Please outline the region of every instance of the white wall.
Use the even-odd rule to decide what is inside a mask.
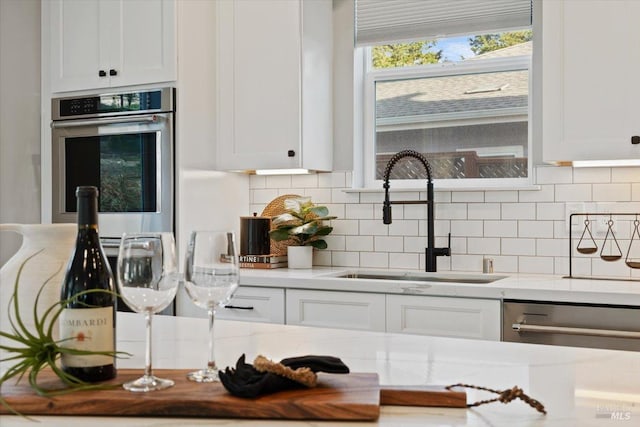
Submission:
[[[40,0],[0,0],[0,223],[16,222],[21,223],[40,223]],[[0,233],[0,266],[19,248],[21,238],[13,233]]]

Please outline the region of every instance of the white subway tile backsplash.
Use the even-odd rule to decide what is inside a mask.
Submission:
[[[593,199],[600,201],[607,201],[620,202],[631,201],[631,183],[616,183],[614,184],[593,184]]]
[[[435,205],[434,209],[436,218],[441,219],[467,219],[467,203],[440,203]]]
[[[435,191],[434,194],[434,199],[435,203],[450,203],[452,199],[452,192],[448,191]],[[422,199],[426,199],[426,196]]]
[[[360,252],[360,267],[367,268],[389,268],[389,254],[386,252]]]
[[[509,219],[517,219],[524,220],[528,219],[533,220],[536,216],[536,208],[535,203],[502,203],[502,219],[506,220]]]
[[[619,168],[612,168],[611,175],[611,182],[619,182],[636,183],[640,182],[640,167],[623,167]]]
[[[380,235],[384,236],[388,235],[388,225],[383,224],[382,220],[359,220],[360,230],[360,235],[371,235],[376,236]]]
[[[536,238],[552,238],[553,236],[554,228],[553,221],[518,221],[518,237],[525,238],[531,237]]]
[[[344,189],[338,188],[332,188],[332,203],[359,203],[360,199],[358,193],[346,192],[342,190]]]
[[[266,181],[265,188],[292,188],[292,175],[269,175],[265,177]]]
[[[330,216],[336,216],[338,220],[339,219],[344,219],[345,217],[345,205],[343,204],[339,204],[325,203],[324,206],[328,208]]]
[[[529,255],[533,256],[536,252],[536,243],[535,239],[527,239],[505,238],[501,238],[501,245],[502,255]]]
[[[345,177],[346,176],[344,172],[333,172],[329,173],[318,173],[318,186],[322,188],[347,188]]]
[[[331,190],[324,188],[306,188],[303,193],[305,197],[311,197],[312,202],[317,205],[326,205],[331,202]]]
[[[366,251],[370,252],[374,250],[373,240],[373,236],[346,236],[346,251]]]
[[[418,269],[420,266],[420,255],[412,253],[389,253],[389,268],[400,269]]]
[[[384,193],[380,192],[373,192],[369,193],[365,192],[360,194],[360,203],[377,203],[381,204],[384,200]]]
[[[250,175],[249,178],[249,182],[250,188],[254,189],[261,188],[265,188],[266,186],[266,176],[262,175]]]
[[[546,274],[554,274],[554,257],[539,257],[519,256],[519,273]]]
[[[359,234],[359,220],[336,219],[331,221],[332,227],[333,225],[333,230],[332,234],[347,235]]]
[[[328,249],[335,251],[344,251],[346,248],[346,236],[334,234],[331,234],[325,237],[325,241],[327,242]]]
[[[317,188],[319,183],[317,174],[302,174],[298,175],[291,175],[291,184],[293,187],[308,188]]]
[[[479,220],[465,220],[463,221],[455,220],[451,222],[451,235],[458,237],[483,237],[483,221]]]
[[[331,250],[314,250],[313,255],[313,266],[331,266],[332,252]]]
[[[481,219],[485,220],[500,219],[501,217],[501,205],[498,203],[471,203],[467,205],[467,211],[468,219]]]
[[[456,191],[451,194],[451,201],[454,203],[464,203],[468,202],[473,203],[482,203],[485,201],[484,198],[485,193],[481,191]]]
[[[467,252],[467,238],[463,237],[451,237],[451,253],[454,254],[466,254]],[[446,246],[446,243],[443,244]]]
[[[589,202],[597,212],[640,212],[640,168],[596,168],[574,169],[567,167],[538,166],[532,171],[540,190],[435,191],[435,246],[447,246],[447,233],[451,232],[452,257],[438,257],[438,271],[482,271],[482,256],[494,258],[494,271],[505,273],[542,273],[566,275],[569,269],[569,235],[566,209],[572,204]],[[330,222],[335,231],[326,238],[329,248],[324,251],[314,251],[314,265],[343,267],[425,269],[424,250],[427,243],[427,205],[393,205],[393,224],[384,226],[382,219],[383,192],[344,192],[351,187],[352,172],[333,172],[298,176],[250,176],[249,215],[255,211],[259,216],[267,204],[280,195],[295,194],[311,197],[314,203],[328,206],[330,214],[339,218]],[[606,276],[625,277],[631,274],[622,261],[608,263],[595,256],[573,256],[572,271],[575,276]],[[632,229],[629,222],[623,223],[616,218],[615,230],[624,256]],[[426,191],[392,189],[391,200],[426,200]],[[597,224],[592,229],[599,246],[606,231],[606,225]],[[578,243],[580,231],[573,230],[573,247]]]
[[[251,192],[250,196],[251,203],[258,204],[267,204],[279,195],[277,189],[254,189],[249,191]]]
[[[345,204],[345,218],[350,219],[374,219],[374,213],[373,204]]]
[[[496,256],[492,255],[491,257],[494,261],[494,273],[518,273],[518,256]]]
[[[403,206],[404,208],[404,219],[414,219],[421,220],[427,218],[427,204],[423,205],[407,205]],[[394,209],[395,211],[395,206]]]
[[[572,183],[573,176],[571,167],[544,166],[540,166],[536,168],[536,184],[563,184]]]
[[[418,221],[412,220],[394,220],[389,226],[389,236],[417,236],[419,231],[419,225]]]
[[[604,167],[602,168],[575,168],[573,171],[573,183],[607,183],[611,181],[611,169]]]
[[[467,238],[467,254],[478,254],[482,255],[497,254],[501,254],[501,249],[500,238]]]
[[[518,202],[518,191],[485,191],[485,202]]]
[[[545,185],[540,185],[540,190],[523,190],[519,191],[519,202],[553,202],[555,197],[554,190],[554,185],[547,184]]]
[[[457,255],[450,257],[451,263],[451,270],[456,271],[482,272],[483,255]]]
[[[564,239],[536,239],[536,256],[550,256],[557,257],[568,256],[569,249],[568,248],[568,242]]]
[[[404,252],[411,253],[424,253],[427,245],[427,239],[423,235],[419,237],[404,237]]]
[[[591,184],[563,184],[555,186],[555,202],[579,202],[592,201],[592,188]]]
[[[359,252],[344,252],[332,251],[332,265],[340,267],[359,267],[360,257]]]
[[[403,237],[397,236],[374,236],[374,250],[382,252],[403,252],[404,248],[404,241]]]
[[[507,220],[505,221],[484,221],[484,237],[518,237],[518,221],[514,220]]]
[[[446,236],[450,231],[450,227],[451,223],[447,220],[436,220],[434,223],[434,230],[436,236]],[[427,220],[422,220],[424,221],[420,221],[420,235],[427,235]]]
[[[536,218],[539,220],[563,220],[565,215],[566,208],[565,203],[536,203]]]

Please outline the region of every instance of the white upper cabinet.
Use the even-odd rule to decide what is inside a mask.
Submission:
[[[171,81],[176,80],[176,22],[175,0],[50,0],[50,32],[51,92],[58,92]]]
[[[634,0],[619,1],[593,0],[589,1],[544,1],[543,6],[543,159],[548,162],[558,162],[582,160],[597,160],[640,159],[640,143],[632,144],[632,136],[640,136],[640,34],[638,23],[640,16],[640,1]]]
[[[222,0],[217,2],[218,114],[218,133],[217,162],[219,170],[243,170],[297,168],[317,170],[331,170],[332,162],[332,2],[328,0]]]

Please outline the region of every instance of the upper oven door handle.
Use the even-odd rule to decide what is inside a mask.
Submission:
[[[67,128],[71,127],[94,126],[125,123],[156,123],[162,118],[155,114],[150,114],[148,115],[142,115],[131,117],[107,118],[81,120],[55,121],[51,123],[51,128]]]

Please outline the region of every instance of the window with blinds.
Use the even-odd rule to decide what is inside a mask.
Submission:
[[[364,163],[365,185],[377,188],[388,159],[399,150],[410,149],[423,153],[430,162],[432,173],[440,186],[487,186],[529,183],[530,151],[529,101],[532,42],[532,0],[356,0],[356,46],[366,50],[364,124]],[[402,187],[422,186],[426,176],[419,166],[408,160],[394,168],[392,179],[403,180]]]

